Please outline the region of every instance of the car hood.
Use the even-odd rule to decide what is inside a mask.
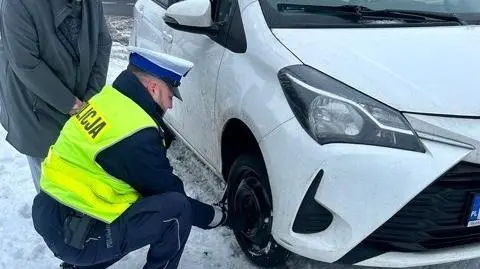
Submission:
[[[410,112],[465,116],[480,116],[480,27],[476,26],[460,27],[423,27],[348,29],[272,29],[274,35],[305,64],[313,67],[339,80],[364,93],[401,111]]]

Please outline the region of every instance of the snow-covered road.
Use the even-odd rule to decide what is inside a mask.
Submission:
[[[4,141],[5,132],[0,126],[0,269],[18,269],[22,268],[43,269],[49,269],[56,268],[60,262],[52,255],[39,236],[34,231],[31,219],[31,205],[35,192],[26,159]],[[227,268],[231,269],[256,268],[248,262],[242,253],[231,232],[224,228],[208,231],[203,231],[194,227],[181,260],[179,268],[197,269],[209,268]],[[183,143],[175,141],[168,153],[170,159],[176,173],[184,180],[187,192],[190,196],[206,202],[214,202],[220,199],[224,183],[196,158],[193,154]],[[115,42],[112,49],[111,59],[108,77],[108,82],[112,81],[121,70],[126,67],[127,57],[125,45],[128,41],[130,19],[126,18],[119,19],[108,18]],[[351,266],[326,264],[313,261],[294,255],[283,268],[294,268],[351,269]],[[130,254],[110,268],[119,269],[140,269],[143,265],[147,249],[143,248]],[[473,260],[463,262],[436,266],[424,267],[422,269],[475,269],[480,268],[480,260]]]

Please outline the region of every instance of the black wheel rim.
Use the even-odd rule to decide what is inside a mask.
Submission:
[[[271,227],[272,219],[271,208],[272,210],[270,199],[264,186],[256,173],[248,169],[240,176],[240,183],[234,197],[234,206],[235,214],[243,215],[246,216],[246,228],[242,231],[235,233],[240,244],[251,254],[255,256],[261,256],[269,252],[271,241]]]

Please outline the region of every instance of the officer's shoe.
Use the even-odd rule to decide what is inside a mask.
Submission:
[[[65,262],[64,262],[62,263],[61,263],[59,268],[62,269],[74,269],[79,268],[74,265],[69,264]]]

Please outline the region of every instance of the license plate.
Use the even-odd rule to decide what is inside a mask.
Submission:
[[[476,194],[473,199],[471,207],[471,211],[470,209],[469,214],[468,220],[467,227],[471,227],[480,226],[480,194]]]

